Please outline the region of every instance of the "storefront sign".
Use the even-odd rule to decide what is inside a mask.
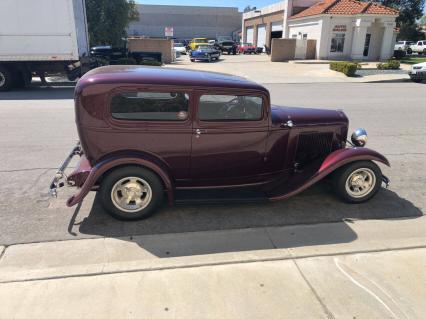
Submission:
[[[165,27],[165,37],[173,37],[173,33],[174,33],[173,27]]]
[[[333,28],[333,32],[346,32],[347,30],[347,29],[346,25],[335,25]]]

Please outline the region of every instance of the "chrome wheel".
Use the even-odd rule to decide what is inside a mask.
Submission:
[[[6,78],[2,72],[0,72],[0,87],[4,86],[6,82]]]
[[[113,185],[111,192],[111,198],[112,202],[119,210],[130,213],[135,213],[140,211],[147,207],[151,201],[152,197],[152,191],[151,187],[148,182],[143,179],[139,177],[127,177],[121,179]]]
[[[354,171],[350,174],[346,180],[345,187],[347,193],[351,196],[355,198],[361,198],[367,196],[374,188],[376,184],[376,176],[372,170],[368,168],[359,168]]]

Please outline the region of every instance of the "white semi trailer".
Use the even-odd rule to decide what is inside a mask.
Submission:
[[[62,73],[67,75],[71,81],[90,69],[89,47],[86,15],[85,0],[0,0],[0,91],[5,91],[15,87],[20,87],[30,84],[33,75],[40,75],[43,79],[45,75]]]

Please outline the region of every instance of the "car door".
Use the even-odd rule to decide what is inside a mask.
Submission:
[[[238,94],[226,92],[215,91],[199,93],[195,99],[195,120],[193,126],[192,145],[190,171],[192,185],[205,186],[238,185],[261,181],[265,166],[265,153],[268,130],[268,105],[267,97],[260,94]]]

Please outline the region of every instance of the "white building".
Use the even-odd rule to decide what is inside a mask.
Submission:
[[[284,0],[279,4],[277,12],[271,12],[272,5],[243,15],[243,41],[248,42],[269,44],[273,35],[273,22],[269,22],[268,17],[273,16],[275,20],[282,20],[282,38],[312,39],[316,40],[316,59],[323,59],[342,60],[346,59],[361,60],[383,60],[389,58],[393,55],[393,49],[396,36],[395,31],[395,19],[399,14],[397,10],[374,3],[355,0]],[[264,39],[259,39],[259,35],[265,34]],[[266,29],[266,32],[257,32],[255,31]]]

